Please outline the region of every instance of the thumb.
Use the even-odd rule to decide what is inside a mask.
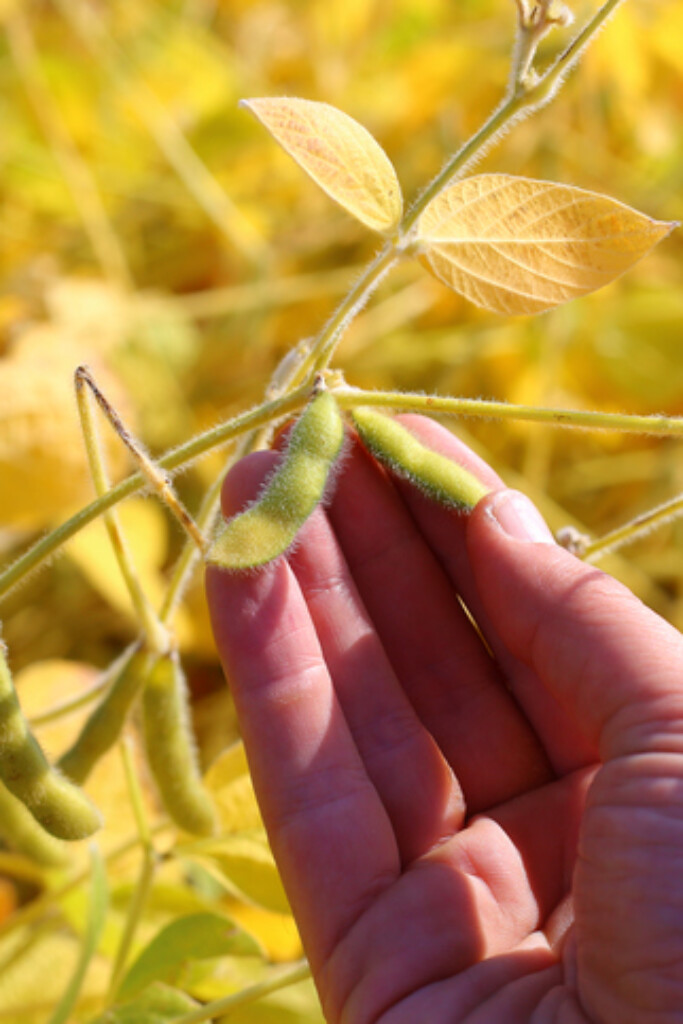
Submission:
[[[598,749],[603,760],[646,750],[683,750],[683,639],[680,633],[644,605],[627,588],[594,567],[584,563],[558,545],[532,503],[519,492],[503,489],[490,494],[477,505],[468,522],[467,545],[475,584],[492,628],[513,656],[526,663]]]

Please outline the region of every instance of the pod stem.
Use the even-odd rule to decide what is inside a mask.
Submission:
[[[683,495],[679,495],[674,498],[646,512],[623,525],[597,539],[582,546],[578,553],[580,557],[587,561],[593,562],[610,553],[645,536],[658,527],[683,515]]]
[[[97,496],[101,497],[107,493],[111,485],[105,464],[93,408],[94,397],[124,441],[128,434],[118,416],[95,383],[88,369],[82,366],[77,368],[74,378],[78,411],[91,475]],[[103,517],[109,540],[136,614],[140,622],[150,648],[162,651],[168,647],[168,635],[142,588],[135,565],[115,511],[109,509]]]
[[[111,1007],[115,1001],[130,955],[131,950],[153,882],[158,859],[143,801],[138,778],[133,759],[133,746],[130,738],[124,738],[120,745],[126,781],[137,826],[143,855],[141,868],[128,910],[126,921],[112,968],[106,1001],[106,1006]]]

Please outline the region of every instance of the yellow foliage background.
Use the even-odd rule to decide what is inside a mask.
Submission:
[[[0,91],[2,183],[0,209],[0,562],[7,562],[41,531],[52,528],[92,497],[72,392],[72,371],[86,361],[131,428],[155,454],[259,400],[274,366],[297,340],[316,333],[376,246],[376,241],[321,192],[238,104],[239,98],[287,94],[326,101],[354,116],[374,134],[393,161],[409,202],[494,107],[505,87],[515,8],[513,0],[306,0],[3,0],[0,4]],[[345,338],[336,361],[352,385],[429,391],[561,407],[683,415],[683,238],[679,231],[613,286],[541,317],[504,320],[469,306],[412,263],[393,273]],[[552,105],[512,131],[478,169],[555,180],[610,194],[659,220],[683,219],[683,9],[669,0],[629,0],[612,19]],[[546,426],[469,421],[456,427],[514,485],[522,486],[538,501],[555,529],[571,522],[597,536],[683,490],[683,465],[678,441],[553,429]],[[5,601],[0,612],[15,671],[43,661],[105,666],[136,634],[125,594],[107,578],[103,539],[92,531]],[[195,723],[207,765],[237,736],[230,703],[212,647],[199,579],[182,606],[179,633],[195,702]],[[674,523],[605,562],[659,612],[683,626],[683,527]],[[178,530],[148,501],[129,509],[128,528],[141,553],[140,574],[151,596],[158,595],[182,541]],[[222,463],[210,455],[177,482],[192,509]],[[120,479],[129,465],[106,425],[102,429],[112,476]],[[278,948],[263,921],[288,916],[266,900],[259,919],[263,945]],[[255,1020],[317,1020],[315,1007],[307,1006]],[[571,5],[580,21],[598,5],[578,0]],[[559,32],[543,52],[550,57],[563,42]],[[283,945],[296,957],[297,943],[288,936]],[[39,707],[43,692],[34,689],[30,706]]]

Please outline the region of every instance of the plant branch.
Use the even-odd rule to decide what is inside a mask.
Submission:
[[[576,63],[588,44],[622,0],[608,0],[574,38],[555,63],[539,78],[513,76],[512,84],[502,102],[481,127],[446,164],[404,217],[396,240],[390,240],[375,259],[366,269],[311,346],[311,353],[303,363],[296,379],[297,383],[326,368],[342,335],[365,304],[381,279],[402,253],[409,250],[412,231],[427,205],[453,181],[462,176],[470,165],[477,160],[516,123],[547,103],[554,97],[566,74]],[[519,55],[513,55],[513,68],[519,64]]]
[[[385,275],[398,260],[400,253],[393,241],[387,243],[365,270],[361,276],[342,301],[332,316],[312,344],[310,355],[302,363],[294,382],[301,380],[310,379],[327,367],[339,341],[350,324],[364,306]]]
[[[161,652],[168,648],[169,637],[142,588],[137,572],[115,511],[110,509],[102,516],[109,540],[136,614],[139,620],[147,642],[153,650]],[[92,394],[104,407],[106,412],[114,413],[94,382],[89,372],[80,366],[75,373],[76,398],[91,476],[98,497],[105,495],[110,488],[110,481],[106,470],[92,404]],[[117,416],[113,423],[118,422]]]
[[[549,425],[594,430],[615,430],[632,433],[683,437],[683,417],[648,416],[581,410],[563,410],[511,404],[485,400],[435,396],[413,393],[371,391],[342,387],[332,387],[334,397],[343,408],[367,405],[392,408],[398,410],[423,412],[427,414],[440,413],[457,416],[545,423]]]
[[[502,103],[482,126],[446,164],[442,170],[421,195],[406,216],[401,226],[402,235],[406,237],[432,199],[453,181],[463,176],[468,167],[482,156],[513,124],[517,123],[550,101],[556,94],[569,70],[577,63],[588,44],[623,0],[607,0],[590,21],[575,36],[557,60],[536,80],[525,86],[516,80],[511,86]]]
[[[203,455],[242,434],[289,414],[302,406],[310,394],[310,386],[303,385],[290,393],[260,405],[209,430],[198,435],[162,456],[157,462],[160,467],[168,471],[174,471],[187,466]],[[105,512],[147,485],[147,479],[139,472],[126,478],[101,497],[90,503],[65,522],[35,543],[0,575],[0,598],[4,595],[58,550],[67,540]]]
[[[627,523],[597,539],[584,545],[579,553],[581,557],[590,562],[596,561],[603,556],[639,539],[645,536],[658,527],[683,515],[683,494],[646,512]]]

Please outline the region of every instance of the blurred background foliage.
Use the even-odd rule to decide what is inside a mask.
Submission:
[[[85,361],[132,429],[155,454],[259,400],[273,368],[292,344],[317,331],[376,247],[375,240],[324,196],[238,104],[240,97],[285,94],[329,101],[367,125],[391,157],[410,200],[497,103],[506,84],[515,7],[512,0],[141,0],[0,0],[0,516],[0,562],[8,561],[36,534],[56,525],[92,497],[72,393],[74,367]],[[558,407],[683,414],[681,234],[677,232],[624,278],[595,295],[540,317],[506,321],[474,309],[411,263],[397,269],[350,331],[335,361],[352,385],[429,391]],[[661,220],[683,219],[683,8],[671,0],[631,0],[618,11],[552,105],[522,125],[490,153],[479,169],[551,179],[605,192]],[[538,425],[468,421],[455,426],[513,484],[528,490],[556,528],[572,522],[596,536],[683,490],[680,445],[675,441],[554,429]],[[96,526],[83,532],[54,563],[5,601],[1,618],[23,698],[36,710],[109,662],[137,633],[127,599],[109,562],[104,534]],[[195,721],[206,765],[237,737],[229,697],[215,659],[199,579],[180,610],[177,627],[195,701]],[[603,563],[679,627],[683,624],[683,526],[674,523]],[[125,519],[146,589],[158,601],[182,537],[154,501],[132,500]],[[223,464],[219,454],[206,457],[178,481],[191,508]],[[299,1004],[253,1020],[318,1020],[310,994]],[[113,476],[129,470],[122,447],[103,426]],[[258,890],[242,906],[289,920],[283,907],[259,907]],[[598,3],[576,0],[571,5],[581,21]],[[564,41],[560,32],[546,44],[548,58]],[[292,938],[280,959],[299,955]]]

